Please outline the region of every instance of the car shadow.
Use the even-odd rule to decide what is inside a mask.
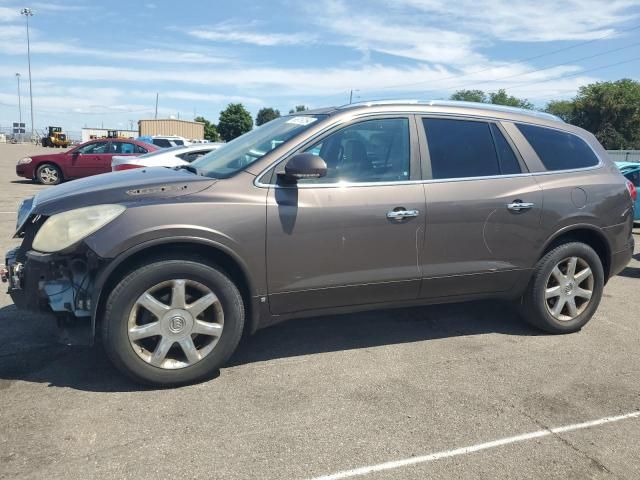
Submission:
[[[261,330],[254,335],[243,338],[236,352],[226,366],[233,367],[283,358],[388,345],[427,341],[444,338],[491,333],[522,336],[544,335],[523,322],[513,308],[500,302],[472,302],[472,303],[377,311],[293,320]],[[106,392],[123,392],[152,390],[129,381],[112,366],[101,346],[85,347],[69,347],[56,343],[56,326],[51,317],[22,313],[12,305],[0,309],[0,323],[4,326],[0,331],[0,391],[17,381],[45,383],[52,387],[65,387],[83,391]],[[214,372],[211,378],[218,376],[220,372]]]

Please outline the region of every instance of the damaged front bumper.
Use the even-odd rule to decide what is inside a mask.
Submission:
[[[61,342],[68,344],[92,344],[93,340],[92,303],[93,283],[96,273],[100,266],[100,259],[91,251],[85,247],[78,251],[66,254],[46,254],[32,250],[22,251],[20,247],[7,252],[5,264],[0,270],[2,281],[8,284],[8,292],[17,307],[23,310],[52,313],[56,316],[60,330]]]

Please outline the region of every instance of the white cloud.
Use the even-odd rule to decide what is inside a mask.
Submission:
[[[294,45],[301,45],[315,42],[315,36],[301,33],[262,33],[255,31],[256,23],[250,24],[245,24],[231,23],[227,22],[216,25],[212,27],[195,28],[187,32],[190,36],[204,40],[233,43],[240,43],[261,46]]]
[[[383,90],[392,95],[394,91],[412,92],[421,97],[432,97],[443,92],[450,92],[459,85],[447,79],[455,72],[441,67],[434,68],[424,64],[411,67],[394,66],[374,64],[353,68],[267,68],[183,69],[179,71],[162,69],[133,69],[117,67],[76,65],[61,65],[35,68],[33,77],[43,80],[72,80],[80,78],[85,81],[108,82],[116,79],[120,82],[148,84],[151,78],[161,91],[162,84],[207,86],[220,92],[239,90],[245,93],[241,98],[248,99],[246,94],[272,96],[282,91],[282,96],[334,96],[346,94],[356,84],[361,90],[361,95],[370,95]],[[524,82],[545,82],[543,90],[575,88],[581,82],[592,79],[572,77],[566,80],[554,78],[576,73],[576,67],[559,67],[541,72],[528,73],[526,65],[510,65],[504,64],[476,74],[479,65],[468,65],[469,74],[465,80],[471,84],[482,82],[482,86],[487,90],[506,88]],[[237,95],[216,94],[201,94],[210,101],[223,101]],[[540,89],[533,84],[526,92],[526,96],[533,98]],[[527,75],[522,78],[518,77],[503,81],[494,79],[514,75],[520,72]],[[0,74],[9,74],[10,68],[0,68]],[[400,85],[394,89],[386,89],[391,85]],[[189,99],[198,100],[193,93]]]
[[[20,16],[19,9],[12,8],[6,7],[0,7],[0,22],[13,22],[18,20]]]
[[[472,30],[479,35],[488,35],[494,38],[507,41],[536,42],[566,40],[586,40],[598,38],[615,33],[617,24],[637,18],[637,14],[631,16],[629,9],[639,6],[637,0],[614,0],[610,1],[596,0],[519,0],[458,0],[454,2],[443,0],[395,0],[396,6],[409,8],[432,23],[446,24],[450,28]]]

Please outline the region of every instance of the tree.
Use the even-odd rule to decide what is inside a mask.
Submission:
[[[241,103],[231,103],[221,112],[217,129],[223,140],[229,141],[249,131],[253,128],[253,121],[251,115]]]
[[[212,123],[208,120],[201,116],[194,118],[194,122],[199,122],[204,124],[204,139],[214,142],[220,142],[220,135],[217,130],[216,125]]]
[[[559,117],[564,121],[568,123],[573,123],[575,115],[575,102],[571,100],[553,100],[548,103],[544,110],[546,112],[555,115]]]
[[[279,110],[268,107],[266,107],[259,110],[256,117],[256,125],[259,126],[264,124],[268,122],[281,116]]]
[[[290,114],[306,111],[310,109],[306,106],[304,105],[298,105],[294,107],[296,108],[290,110],[289,113]]]
[[[450,100],[474,102],[487,103],[487,97],[485,93],[481,90],[459,90],[450,96]]]
[[[459,90],[450,96],[450,100],[464,101],[486,103],[509,106],[527,109],[533,109],[535,106],[526,99],[521,99],[507,94],[506,90],[500,89],[496,92],[491,92],[487,94],[481,90]]]
[[[575,115],[571,122],[593,133],[606,149],[640,149],[640,82],[629,79],[622,79],[617,81],[599,82],[581,87],[573,102],[575,106]]]
[[[507,106],[510,106],[527,109],[533,109],[535,106],[526,99],[521,99],[507,94],[506,89],[500,89],[496,92],[489,93],[489,99],[488,103]]]

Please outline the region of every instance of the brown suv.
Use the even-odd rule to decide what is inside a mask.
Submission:
[[[21,247],[8,253],[4,276],[17,306],[55,312],[67,343],[101,338],[113,363],[136,380],[150,384],[173,385],[201,380],[226,363],[244,333],[293,317],[485,298],[510,299],[520,303],[526,320],[551,333],[575,332],[587,323],[598,307],[605,282],[627,264],[633,252],[631,189],[593,135],[549,115],[509,108],[450,102],[379,102],[305,112],[276,119],[205,156],[183,169],[149,168],[100,175],[50,188],[23,202],[18,215],[17,235],[24,238]]]

